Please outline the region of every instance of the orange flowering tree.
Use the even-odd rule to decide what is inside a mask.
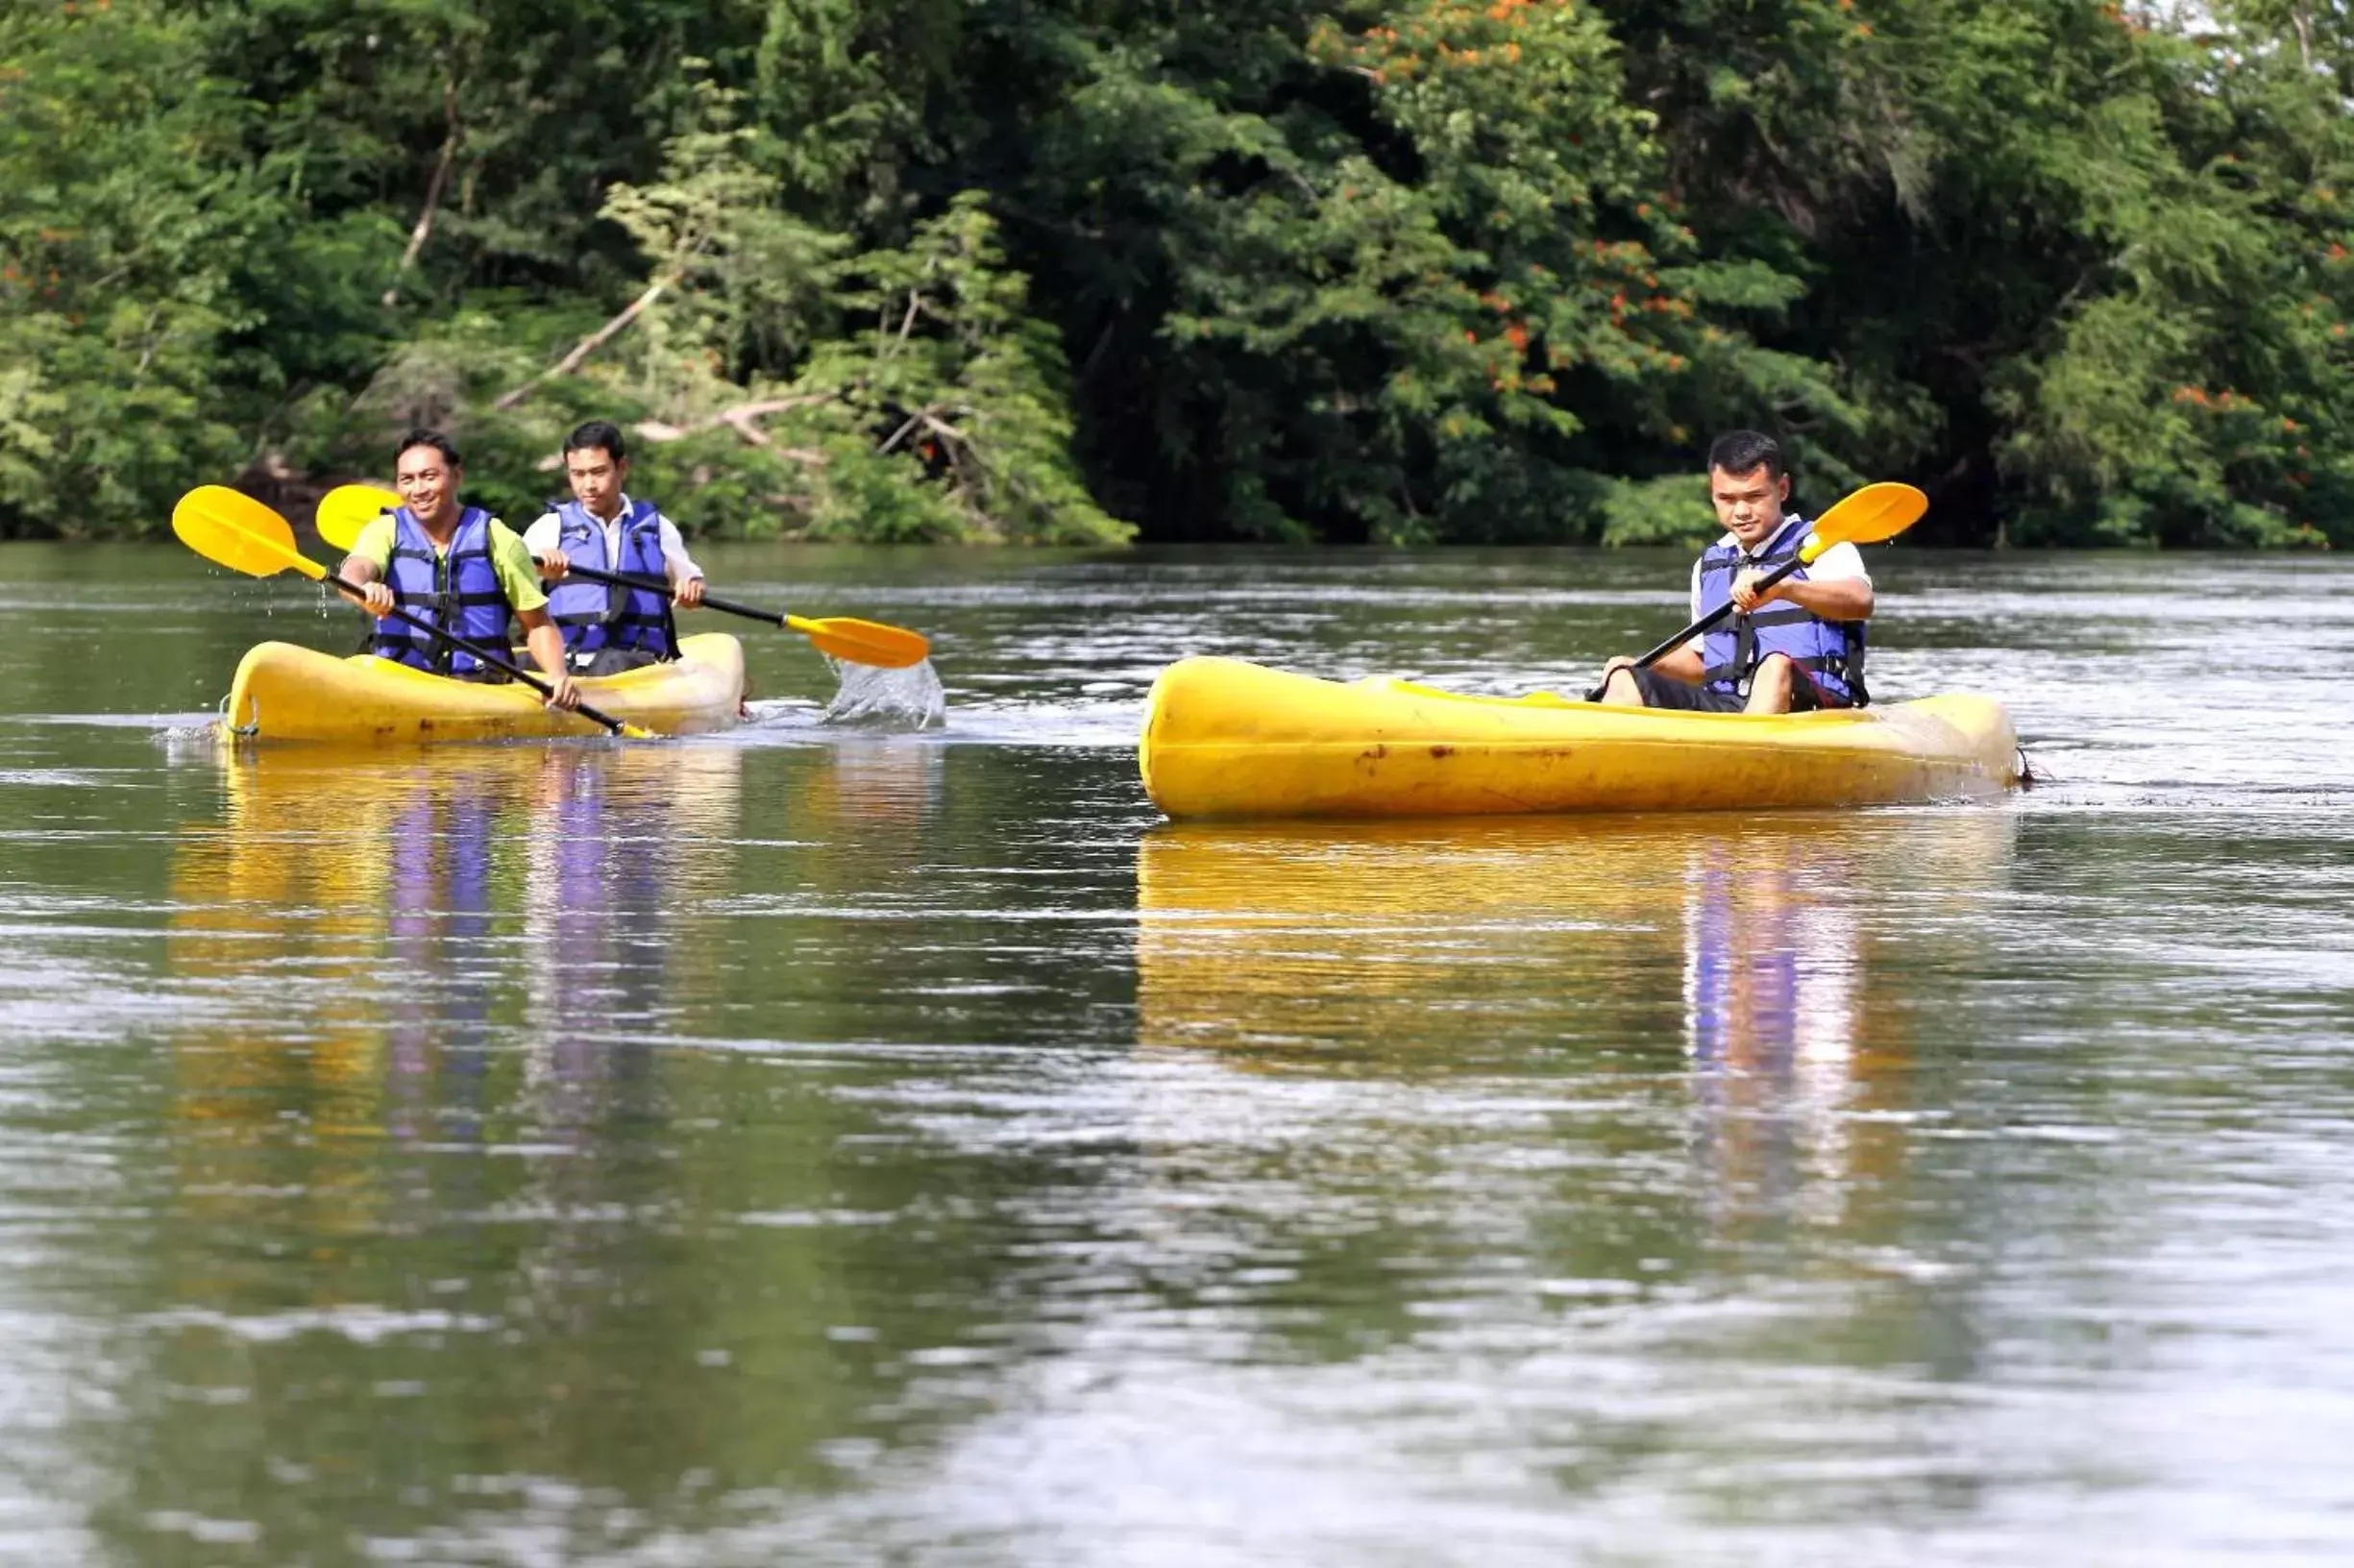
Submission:
[[[1133,504],[1205,512],[1234,532],[1385,540],[1593,538],[1614,518],[1635,533],[1672,495],[1676,531],[1701,527],[1689,471],[1708,423],[1779,405],[1835,422],[1848,414],[1819,367],[1758,349],[1741,327],[1744,312],[1778,312],[1799,286],[1770,265],[1711,263],[1661,188],[1654,116],[1628,101],[1606,19],[1581,0],[1420,0],[1304,18],[1297,53],[1203,12],[1170,25],[1150,56],[1106,50],[1043,141],[1053,188],[1092,192],[1072,217],[1111,246],[1075,248],[1066,306],[1086,306],[1075,340],[1126,345],[1132,356],[1093,366],[1095,429],[1154,429],[1176,475]],[[1257,68],[1211,69],[1233,56],[1240,39],[1259,56]],[[1671,493],[1655,496],[1641,480],[1672,474]]]

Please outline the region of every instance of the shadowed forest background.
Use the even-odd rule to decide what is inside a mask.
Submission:
[[[755,537],[1091,543],[1127,539],[1623,543],[1684,539],[1707,528],[1697,456],[1716,427],[1755,424],[1790,438],[1816,504],[1867,478],[1906,478],[1931,492],[1928,542],[2297,546],[2354,542],[2348,320],[2354,20],[2334,6],[2264,0],[2169,12],[2080,0],[17,0],[0,12],[0,534],[156,534],[185,486],[235,478],[264,493],[386,472],[396,428],[438,423],[466,446],[470,494],[515,516],[562,483],[542,465],[574,421],[615,416],[637,432],[642,489],[692,529]]]

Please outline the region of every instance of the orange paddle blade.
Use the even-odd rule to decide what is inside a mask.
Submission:
[[[888,669],[906,668],[928,658],[929,641],[920,634],[908,629],[853,618],[828,618],[814,620],[789,615],[783,618],[785,627],[806,634],[820,651],[841,661]]]
[[[1814,522],[1810,534],[1825,549],[1841,542],[1861,545],[1884,541],[1904,531],[1924,515],[1929,503],[1925,493],[1909,484],[1883,481],[1868,484],[1839,501]]]
[[[354,483],[333,488],[319,501],[313,525],[321,539],[333,548],[348,551],[353,548],[365,526],[382,512],[399,507],[403,501],[397,493],[373,485]]]
[[[194,551],[229,569],[258,577],[292,570],[318,580],[328,576],[327,569],[299,554],[288,521],[262,502],[228,487],[208,484],[188,492],[174,507],[173,532]]]

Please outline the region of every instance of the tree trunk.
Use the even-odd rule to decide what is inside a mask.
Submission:
[[[437,210],[465,133],[458,111],[458,80],[454,66],[445,76],[445,114],[447,130],[434,169],[428,185],[420,214],[391,281],[380,299],[387,309],[397,302],[400,281],[417,259],[431,232]]]

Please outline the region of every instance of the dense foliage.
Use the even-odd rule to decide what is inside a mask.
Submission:
[[[1953,541],[2314,545],[2354,539],[2354,392],[2347,378],[2354,23],[2307,0],[2242,0],[2162,14],[2086,0],[28,0],[0,10],[0,533],[156,530],[181,487],[238,475],[257,487],[384,472],[396,426],[441,422],[469,446],[473,489],[510,510],[548,493],[560,430],[601,413],[638,432],[646,488],[692,527],[794,537],[1106,542],[1126,538],[1624,541],[1688,537],[1704,523],[1693,468],[1711,429],[1745,423],[1788,435],[1818,501],[1867,478],[1911,478],[1939,502],[1923,532]]]

